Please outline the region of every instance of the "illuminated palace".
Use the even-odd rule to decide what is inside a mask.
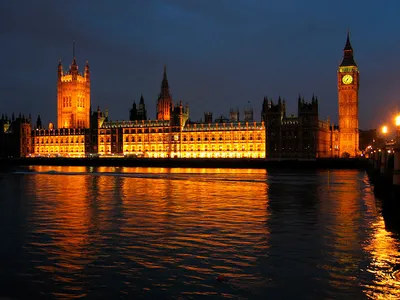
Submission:
[[[165,67],[159,96],[157,102],[157,116],[155,120],[147,120],[147,113],[142,94],[138,107],[134,102],[128,121],[109,121],[108,112],[101,112],[99,108],[90,114],[90,77],[89,66],[86,62],[84,75],[79,74],[75,56],[68,72],[63,72],[61,62],[58,68],[58,128],[43,129],[41,123],[37,122],[36,127],[32,132],[32,147],[31,156],[53,156],[82,157],[90,155],[98,155],[102,157],[117,156],[161,158],[265,158],[265,129],[264,122],[254,122],[252,117],[239,122],[238,118],[230,120],[220,119],[213,121],[208,118],[207,122],[195,123],[189,121],[189,105],[183,105],[181,101],[174,105],[170,91]]]
[[[355,157],[358,153],[358,100],[359,74],[348,34],[343,59],[338,71],[339,127],[331,124],[329,120],[321,121],[318,117],[318,98],[313,96],[309,102],[298,96],[298,116],[286,116],[286,101],[280,98],[276,103],[265,97],[262,106],[261,122],[254,121],[252,109],[245,110],[243,121],[239,119],[239,112],[231,109],[229,119],[222,116],[214,119],[211,113],[205,113],[204,122],[190,122],[188,104],[174,103],[171,95],[165,66],[157,103],[156,119],[148,120],[143,94],[137,106],[135,102],[129,112],[129,119],[125,121],[110,121],[107,111],[91,111],[90,86],[90,70],[87,61],[82,75],[78,70],[75,54],[69,69],[64,72],[61,61],[58,66],[57,97],[57,128],[50,123],[48,128],[43,128],[39,115],[33,130],[31,126],[31,119],[23,116],[9,118],[3,115],[0,121],[0,156],[21,156],[80,157],[93,156],[108,157],[115,156],[161,158],[258,158],[281,159],[314,159],[320,157]]]

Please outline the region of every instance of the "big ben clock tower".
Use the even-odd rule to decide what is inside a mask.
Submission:
[[[343,59],[338,69],[338,97],[339,119],[340,141],[339,147],[340,155],[343,156],[350,155],[350,157],[354,157],[358,155],[359,145],[358,116],[358,101],[359,79],[359,71],[353,56],[353,50],[350,42],[349,33],[347,35],[347,40],[344,49],[344,54]]]

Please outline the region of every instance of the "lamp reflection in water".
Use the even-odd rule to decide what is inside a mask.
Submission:
[[[367,253],[371,256],[370,263],[367,267],[366,271],[374,276],[373,283],[364,285],[364,292],[369,299],[400,299],[400,278],[398,272],[396,269],[396,260],[398,260],[399,254],[399,250],[396,244],[396,239],[394,234],[386,230],[383,220],[379,220],[372,224],[373,229],[370,238],[364,248]]]

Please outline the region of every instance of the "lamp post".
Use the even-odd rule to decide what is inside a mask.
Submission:
[[[393,184],[395,193],[395,197],[397,197],[400,191],[400,114],[399,114],[395,117],[396,131],[396,141],[394,155],[394,163],[393,180]]]
[[[388,132],[388,128],[385,124],[381,129],[381,134],[382,132],[384,142],[381,153],[380,162],[380,174],[383,175],[386,173],[386,163],[387,159],[386,140],[386,136]]]

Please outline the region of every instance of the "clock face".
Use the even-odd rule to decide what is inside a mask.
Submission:
[[[348,75],[343,76],[342,81],[344,84],[351,84],[353,81],[353,77],[351,75],[347,74]]]

